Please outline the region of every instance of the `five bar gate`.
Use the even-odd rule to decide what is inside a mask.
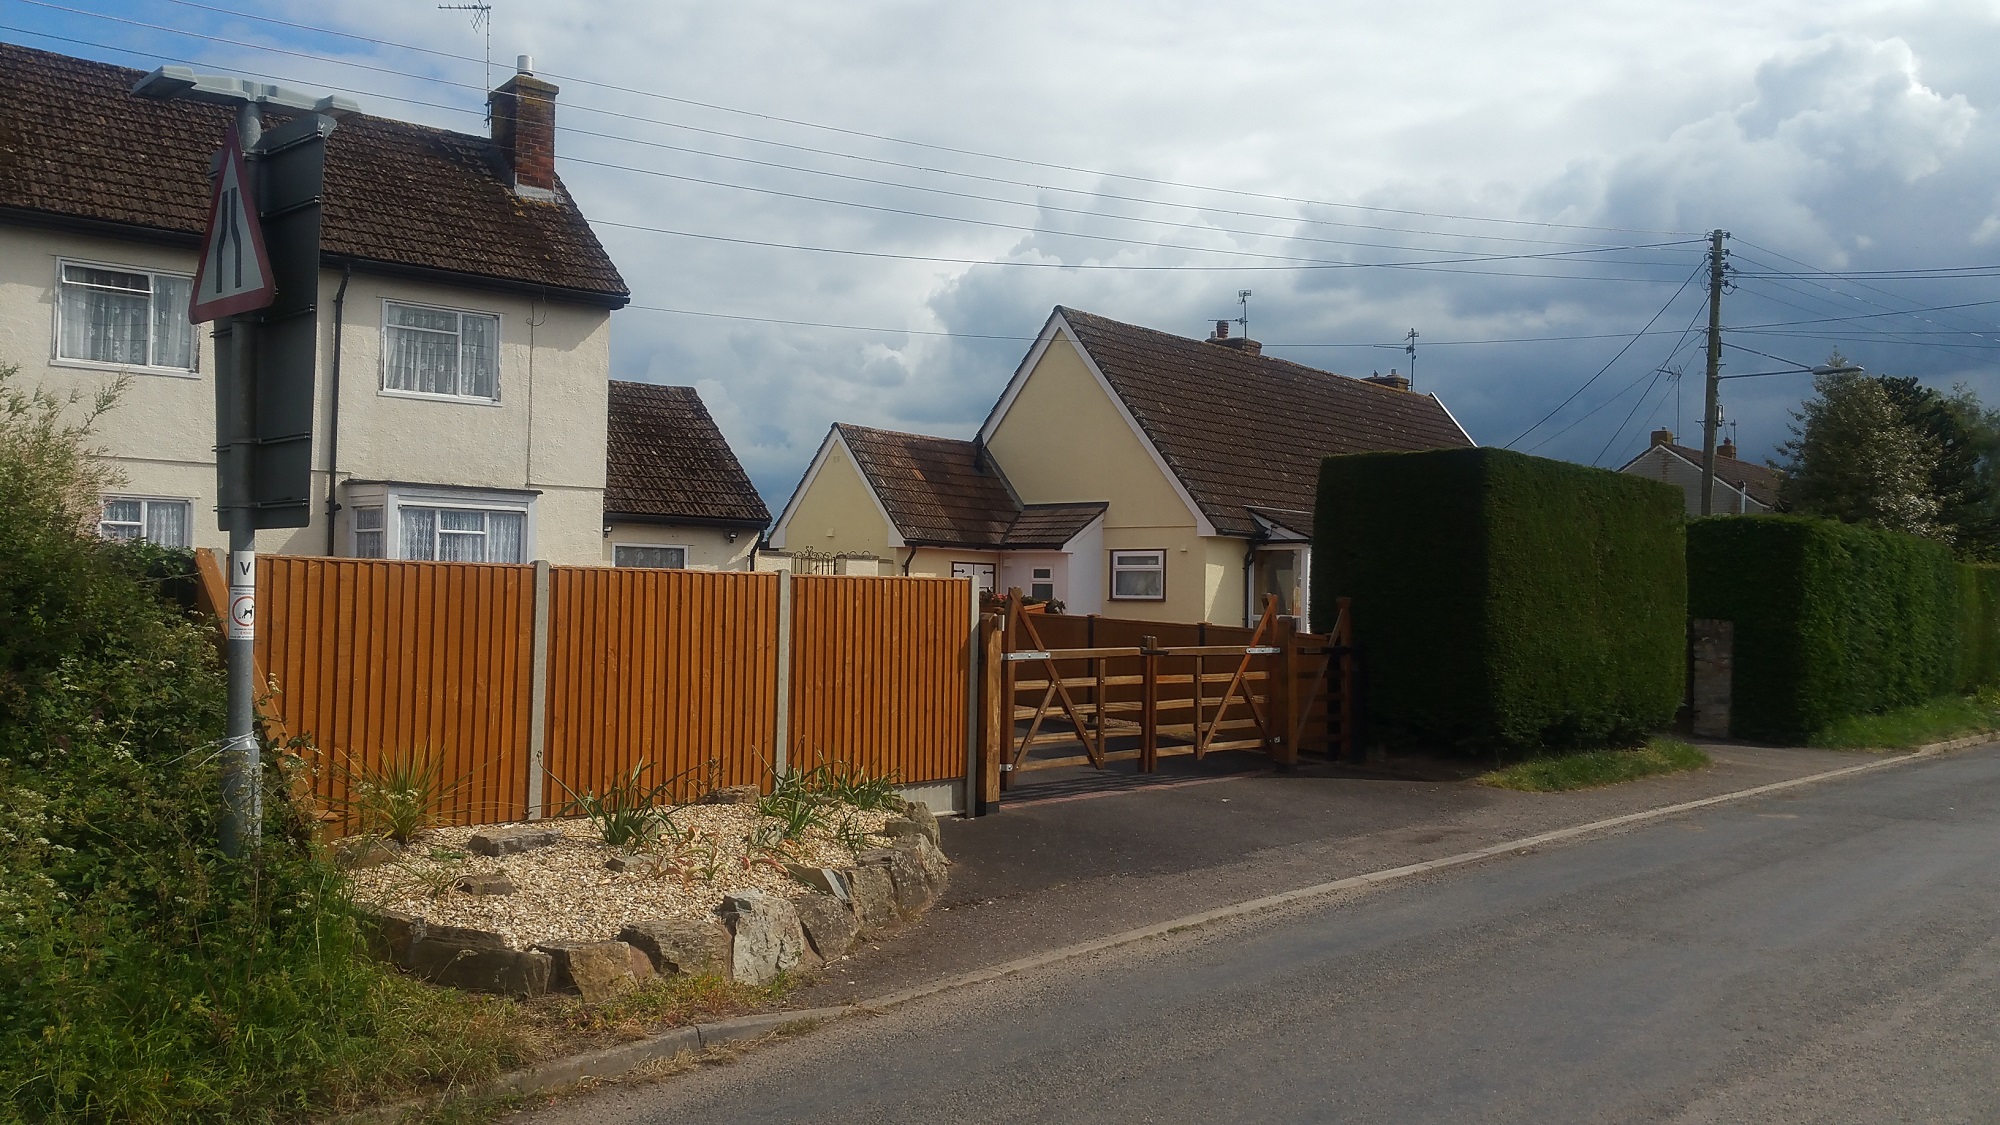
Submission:
[[[1301,633],[1270,596],[1255,627],[1165,623],[1049,614],[1024,605],[1018,588],[981,621],[983,643],[978,804],[987,809],[1025,772],[1134,761],[1139,772],[1153,772],[1163,757],[1257,748],[1279,765],[1295,764],[1301,750],[1347,756],[1353,754],[1356,662],[1348,599],[1339,599],[1336,623],[1328,635]]]

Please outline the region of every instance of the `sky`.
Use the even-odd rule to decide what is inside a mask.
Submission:
[[[1058,303],[1195,338],[1243,312],[1266,353],[1351,376],[1411,367],[1405,335],[1418,331],[1414,389],[1438,395],[1477,441],[1588,463],[1621,465],[1661,426],[1699,445],[1709,230],[1729,231],[1724,374],[1723,410],[1748,459],[1774,456],[1812,379],[1793,371],[1839,352],[1854,364],[2000,399],[2000,69],[2000,2],[1601,0],[1595,3],[1384,3],[868,2],[813,4],[491,0],[491,72],[471,13],[404,1],[0,0],[0,39],[138,67],[178,62],[354,96],[366,112],[483,133],[483,92],[527,53],[558,94],[558,171],[630,284],[634,304],[612,317],[612,377],[696,386],[774,511],[785,501],[832,421],[970,437]]]

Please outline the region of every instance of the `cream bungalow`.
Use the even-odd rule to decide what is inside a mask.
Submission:
[[[728,570],[749,570],[759,537],[770,521],[769,511],[694,388],[614,381],[610,382],[602,562],[619,566]]]
[[[1338,453],[1470,446],[1470,438],[1435,397],[1411,393],[1400,380],[1356,380],[1263,355],[1256,341],[1228,337],[1225,321],[1207,341],[1184,338],[1058,306],[973,440],[949,439],[836,424],[770,534],[773,549],[878,554],[906,574],[974,576],[982,585],[1060,601],[1068,612],[1175,621],[1242,622],[1266,593],[1276,593],[1287,613],[1305,614],[1313,498],[1321,457]]]
[[[554,172],[555,86],[521,72],[490,93],[491,135],[462,134],[359,113],[342,119],[327,143],[324,193],[310,527],[260,532],[261,552],[589,564],[603,562],[609,315],[629,300],[625,283]],[[122,376],[128,385],[96,437],[125,480],[106,498],[100,530],[180,546],[224,546],[215,511],[213,346],[207,329],[187,322],[188,291],[209,201],[209,166],[232,116],[225,107],[131,96],[141,71],[0,43],[0,363],[19,367],[18,383],[89,396]]]

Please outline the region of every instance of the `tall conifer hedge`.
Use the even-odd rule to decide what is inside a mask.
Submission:
[[[1658,482],[1494,448],[1334,456],[1323,463],[1318,492],[1312,577],[1315,626],[1329,627],[1336,597],[1352,597],[1356,641],[1364,650],[1370,729],[1387,736],[1476,747],[1575,747],[1629,742],[1668,725],[1680,703],[1685,673],[1686,555],[1682,494]]]

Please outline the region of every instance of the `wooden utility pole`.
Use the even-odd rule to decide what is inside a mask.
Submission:
[[[1721,356],[1720,304],[1726,276],[1723,244],[1729,233],[1718,228],[1710,234],[1710,288],[1708,314],[1708,335],[1706,365],[1706,401],[1703,428],[1702,474],[1699,512],[1703,517],[1711,514],[1715,476],[1717,433],[1719,422],[1719,371]]]

